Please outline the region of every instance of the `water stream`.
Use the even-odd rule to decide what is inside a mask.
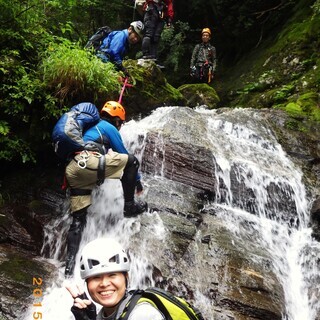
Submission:
[[[250,243],[258,250],[262,250],[270,257],[274,271],[283,288],[286,308],[282,316],[283,320],[315,320],[320,310],[320,302],[316,299],[320,296],[319,273],[320,244],[312,239],[309,224],[309,210],[310,202],[303,184],[301,171],[292,163],[276,140],[271,130],[266,126],[261,125],[261,120],[254,112],[245,110],[231,110],[225,113],[218,113],[199,108],[193,113],[207,124],[201,130],[201,137],[210,148],[215,162],[214,174],[219,182],[215,191],[215,200],[206,204],[206,208],[215,207],[215,212],[240,245]],[[114,236],[126,247],[132,247],[131,237],[139,232],[141,227],[140,218],[122,219],[123,200],[120,182],[107,180],[101,188],[94,193],[94,215],[88,217],[88,222],[84,232],[81,247],[90,240],[102,236]],[[73,301],[63,286],[67,281],[81,282],[77,272],[72,280],[64,280],[62,264],[59,259],[70,220],[66,214],[60,221],[55,221],[47,227],[44,251],[49,252],[51,262],[57,265],[59,272],[54,282],[46,291],[42,305],[42,312],[46,319],[74,319],[69,310]],[[158,108],[152,115],[138,121],[129,121],[120,131],[129,149],[142,159],[145,146],[145,138],[150,129],[158,133],[159,137],[163,134],[169,121],[174,121],[179,112],[177,107]],[[148,245],[147,241],[134,246],[131,251],[132,267],[130,274],[132,287],[145,287],[153,284],[151,265],[144,254]],[[152,227],[153,241],[164,241],[167,233],[159,216],[155,215]],[[208,320],[214,320],[213,312],[207,309],[210,304],[201,292],[197,292],[197,306],[203,309]],[[159,179],[163,179],[163,170],[159,170]],[[30,318],[30,310],[24,319]],[[148,176],[144,182],[148,187]],[[165,167],[165,154],[162,166]],[[236,189],[235,185],[244,187]]]

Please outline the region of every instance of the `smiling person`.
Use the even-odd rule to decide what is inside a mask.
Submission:
[[[100,238],[90,242],[83,248],[80,261],[80,274],[86,285],[89,296],[89,298],[79,286],[68,286],[66,288],[74,299],[74,303],[71,310],[76,320],[112,320],[119,319],[122,314],[127,303],[132,298],[128,290],[130,263],[127,254],[120,244],[115,240],[111,238]],[[136,304],[129,316],[128,320],[166,320],[161,312],[147,301],[143,301]],[[96,306],[92,301],[102,306],[101,310],[96,315]]]

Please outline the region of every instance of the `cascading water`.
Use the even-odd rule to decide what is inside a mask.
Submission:
[[[295,320],[310,320],[315,319],[320,306],[319,302],[315,301],[314,290],[319,290],[319,285],[315,287],[315,283],[319,282],[319,270],[314,268],[317,262],[313,260],[320,252],[320,244],[312,239],[309,224],[309,208],[305,189],[302,180],[302,174],[288,158],[269,129],[261,126],[261,121],[252,113],[235,110],[231,115],[231,120],[224,116],[208,119],[208,138],[212,143],[217,166],[216,174],[220,181],[226,186],[224,197],[221,201],[221,193],[218,187],[216,203],[220,203],[222,207],[228,207],[233,214],[225,215],[223,211],[218,211],[218,215],[224,220],[240,241],[250,235],[254,245],[265,249],[272,258],[273,266],[276,274],[283,287],[286,304],[286,311],[282,319]],[[242,182],[247,190],[251,192],[255,203],[244,204],[241,196],[234,195],[231,189],[231,174],[232,170],[238,182]],[[246,220],[247,227],[234,230],[234,225],[239,226]],[[235,122],[235,116],[244,120],[245,126]],[[253,212],[256,216],[248,215],[248,212]],[[313,264],[312,268],[306,267],[309,263]],[[224,147],[221,147],[221,141],[224,141]],[[252,237],[253,230],[256,235]]]
[[[270,259],[274,272],[283,288],[286,307],[282,316],[282,320],[315,320],[320,310],[320,302],[316,299],[320,296],[318,259],[320,252],[320,244],[312,239],[309,224],[309,203],[302,181],[302,174],[289,159],[267,126],[261,126],[261,119],[251,110],[231,110],[221,113],[199,108],[191,111],[206,122],[206,128],[201,132],[201,136],[212,153],[215,165],[213,169],[215,177],[218,182],[215,192],[215,200],[205,205],[206,211],[213,207],[217,217],[223,221],[224,225],[232,234],[239,247],[249,242],[256,250],[261,252]],[[111,236],[116,238],[126,247],[131,249],[132,268],[130,273],[131,287],[155,285],[152,276],[152,267],[145,254],[149,245],[145,239],[137,243],[132,242],[133,236],[139,233],[142,227],[141,218],[122,219],[123,198],[120,182],[107,180],[93,195],[93,215],[89,216],[80,247],[92,239],[103,236]],[[41,310],[45,319],[74,319],[70,311],[72,299],[63,286],[70,281],[81,282],[78,272],[72,280],[64,280],[63,267],[59,261],[70,219],[66,215],[60,220],[54,222],[46,228],[46,242],[43,247],[45,252],[58,267],[60,271],[53,284],[47,289],[42,302]],[[145,139],[150,131],[157,132],[160,142],[156,148],[165,148],[161,138],[170,131],[167,126],[171,120],[171,126],[179,125],[179,107],[158,108],[153,114],[139,121],[130,121],[120,131],[129,150],[137,155],[142,162],[145,145]],[[153,223],[148,227],[154,242],[162,243],[166,240],[167,232],[159,215],[155,214],[152,218]],[[210,302],[203,292],[196,290],[195,298],[197,306],[202,310],[207,320],[215,319]],[[163,150],[163,161],[155,179],[164,179],[164,169],[166,165],[166,156]],[[148,196],[148,174],[144,178],[146,199]],[[195,240],[195,247],[202,236],[200,230]],[[29,319],[33,309],[28,311],[24,319]],[[190,139],[186,136],[180,139]]]

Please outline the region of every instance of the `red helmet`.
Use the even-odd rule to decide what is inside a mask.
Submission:
[[[125,110],[123,106],[119,103],[115,101],[109,101],[105,103],[101,111],[101,114],[105,112],[109,114],[110,116],[114,117],[118,117],[123,121],[125,121]]]

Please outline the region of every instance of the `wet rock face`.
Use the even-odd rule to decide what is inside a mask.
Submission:
[[[1,218],[0,227],[1,237],[4,242],[8,242],[27,250],[33,251],[35,253],[39,254],[42,246],[44,233],[43,232],[45,226],[53,217],[58,215],[64,202],[64,196],[51,190],[47,189],[41,191],[37,194],[27,203],[17,203],[9,207],[5,207],[1,208],[2,217]]]
[[[148,135],[146,142],[147,147],[144,152],[144,158],[142,170],[149,174],[162,174],[167,178],[194,187],[205,190],[214,190],[215,186],[215,178],[214,173],[212,170],[213,164],[212,153],[207,149],[200,146],[197,148],[190,148],[190,145],[181,143],[181,141],[171,141],[170,136],[166,137],[159,137],[155,132]],[[165,155],[165,166],[163,166],[164,157]],[[159,148],[162,144],[164,148]]]
[[[0,258],[0,270],[1,274],[0,287],[0,318],[9,320],[14,319],[20,319],[21,315],[33,304],[38,304],[43,295],[45,288],[51,284],[55,275],[55,267],[49,263],[44,259],[39,259],[31,249],[27,251],[7,244],[0,244],[0,249],[1,253]]]
[[[320,240],[320,198],[318,197],[314,202],[311,209],[311,221],[313,225],[313,235],[319,242]]]

